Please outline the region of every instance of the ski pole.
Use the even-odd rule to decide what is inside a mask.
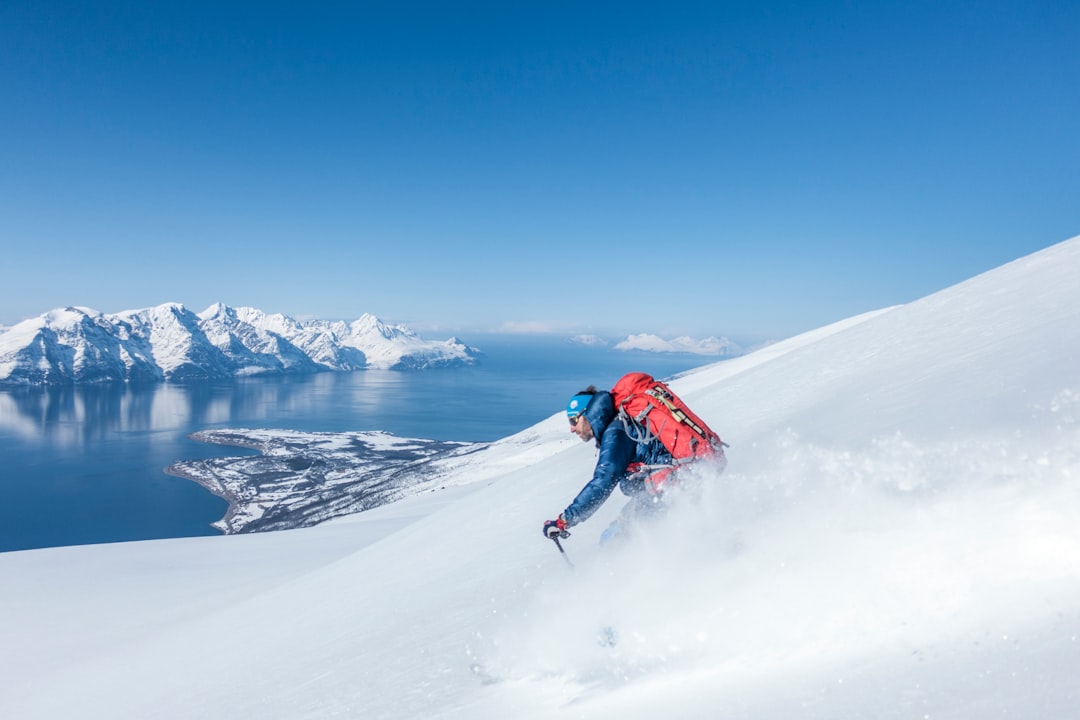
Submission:
[[[558,535],[554,535],[552,539],[564,559],[571,570],[573,570],[574,566],[562,546]]]

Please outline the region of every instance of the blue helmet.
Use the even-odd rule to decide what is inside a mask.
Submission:
[[[572,419],[584,413],[590,401],[593,397],[593,394],[579,394],[574,396],[569,401],[566,410],[568,418]]]

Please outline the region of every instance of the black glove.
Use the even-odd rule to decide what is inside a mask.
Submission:
[[[550,539],[561,538],[568,538],[570,534],[567,529],[568,525],[561,515],[555,520],[550,520],[545,522],[543,528],[544,536]]]

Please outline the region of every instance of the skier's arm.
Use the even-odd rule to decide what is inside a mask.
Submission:
[[[568,527],[581,523],[593,514],[613,492],[625,470],[634,456],[635,444],[625,433],[619,421],[609,424],[602,436],[599,455],[592,479],[585,486],[561,515]]]

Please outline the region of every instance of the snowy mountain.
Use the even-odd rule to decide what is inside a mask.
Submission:
[[[440,343],[423,340],[410,329],[401,325],[387,325],[368,313],[351,323],[337,322],[317,322],[312,325],[336,336],[344,347],[359,350],[372,366],[421,369],[450,361],[471,361],[476,353],[463,345],[455,337]]]
[[[564,541],[565,557],[540,534],[541,523],[563,509],[592,472],[596,450],[570,436],[560,414],[445,467],[438,486],[394,503],[304,530],[1,553],[0,638],[0,716],[16,718],[183,718],[206,717],[524,720],[554,718],[810,720],[1009,717],[1072,720],[1080,703],[1080,311],[1080,237],[909,304],[861,316],[675,378],[672,387],[730,443],[728,470],[718,477],[702,472],[700,486],[621,544],[600,547],[597,538],[622,505],[616,497]],[[616,643],[596,642],[611,627]]]
[[[233,308],[217,303],[198,315],[176,302],[109,315],[86,308],[61,308],[13,326],[0,334],[0,386],[11,386],[116,381],[177,381],[226,378],[257,374],[309,373],[328,370],[349,371],[363,368],[416,369],[473,362],[478,352],[454,339],[443,341],[426,341],[404,326],[389,326],[367,313],[353,323],[317,321],[301,322],[281,314],[269,315],[253,308]]]

